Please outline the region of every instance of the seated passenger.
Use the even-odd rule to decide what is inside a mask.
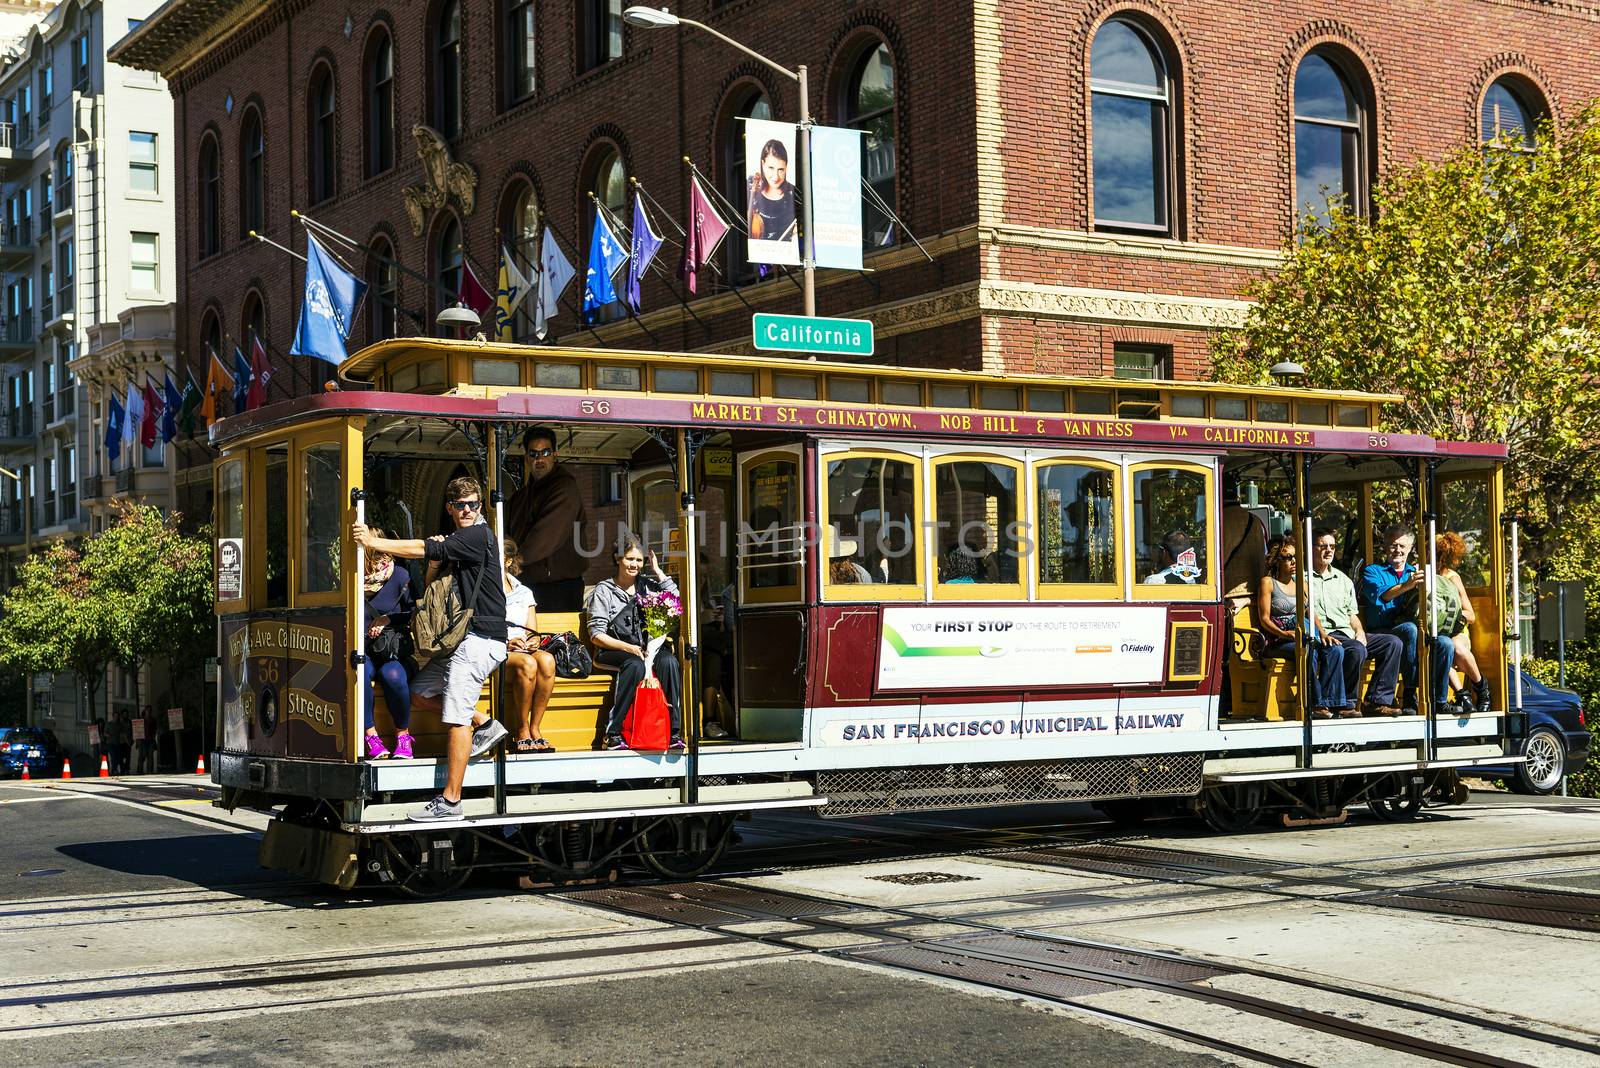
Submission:
[[[1279,535],[1269,543],[1266,561],[1268,569],[1258,588],[1257,609],[1260,627],[1269,642],[1262,655],[1271,658],[1292,659],[1295,655],[1295,622],[1297,611],[1297,596],[1293,582],[1296,572],[1296,550],[1291,539]],[[1303,696],[1314,719],[1331,718],[1331,708],[1344,708],[1348,706],[1344,690],[1344,647],[1338,643],[1328,644],[1319,640],[1319,632],[1314,623],[1308,630],[1308,679],[1311,693]]]
[[[993,560],[988,551],[988,529],[980,524],[970,523],[964,527],[960,540],[947,550],[940,565],[940,581],[944,583],[976,583],[993,581]]]
[[[1409,559],[1415,537],[1406,525],[1396,525],[1385,532],[1383,551],[1387,561],[1369,565],[1363,570],[1360,590],[1363,620],[1369,633],[1392,634],[1402,641],[1401,676],[1405,683],[1404,710],[1413,714],[1417,711],[1418,639],[1417,614],[1418,594],[1425,581],[1424,573],[1410,564]],[[1431,658],[1433,701],[1436,708],[1445,709],[1449,693],[1448,669],[1455,653],[1451,638],[1434,635],[1428,641]]]
[[[1144,584],[1196,584],[1202,576],[1192,538],[1183,530],[1171,530],[1163,539],[1157,549],[1156,571],[1144,579]]]
[[[840,584],[871,583],[873,578],[870,572],[855,559],[860,547],[856,539],[841,537],[836,527],[829,530],[829,583]]]
[[[367,759],[412,759],[413,741],[409,729],[411,707],[410,682],[417,670],[413,659],[410,626],[414,603],[410,588],[410,573],[404,568],[395,567],[394,558],[386,553],[367,553],[364,591],[367,597],[367,637],[364,650],[368,658],[369,685],[364,696],[365,746]],[[381,687],[391,719],[397,731],[393,754],[384,744],[375,726],[375,690]],[[383,538],[387,536],[381,528],[371,528],[375,537]]]
[[[1402,648],[1399,638],[1389,634],[1367,634],[1362,626],[1353,582],[1344,572],[1333,566],[1337,550],[1337,534],[1330,528],[1317,528],[1313,536],[1314,557],[1310,574],[1313,609],[1323,644],[1340,644],[1344,650],[1343,671],[1345,702],[1333,710],[1341,717],[1354,717],[1361,714],[1391,716],[1400,713],[1394,699]],[[1355,707],[1363,668],[1369,657],[1375,666],[1361,713]]]
[[[595,661],[619,669],[613,701],[601,748],[612,750],[627,748],[620,732],[638,686],[645,676],[645,639],[638,597],[660,589],[678,594],[676,582],[662,571],[653,550],[648,555],[649,574],[642,573],[647,561],[644,547],[638,536],[626,531],[619,536],[615,553],[616,577],[602,581],[590,593],[586,609],[589,636],[597,651]],[[662,646],[654,659],[654,671],[668,705],[671,719],[670,749],[685,749],[682,733],[681,674],[678,662],[669,643]]]
[[[556,667],[553,655],[539,648],[536,601],[533,590],[516,578],[522,564],[516,541],[506,538],[504,545],[508,654],[502,669],[508,709],[514,713],[518,727],[512,750],[519,753],[554,753],[554,748],[539,732],[555,682]]]
[[[1491,698],[1489,686],[1482,674],[1470,645],[1469,627],[1476,617],[1463,581],[1456,570],[1465,558],[1467,551],[1465,540],[1456,532],[1448,531],[1436,537],[1435,549],[1438,567],[1436,597],[1436,628],[1439,634],[1450,637],[1454,647],[1454,667],[1462,672],[1468,685],[1460,692],[1462,711],[1486,712],[1490,710]]]

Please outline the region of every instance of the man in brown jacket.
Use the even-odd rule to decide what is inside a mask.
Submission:
[[[523,442],[528,460],[526,481],[508,502],[506,533],[520,545],[523,563],[520,579],[532,589],[540,612],[574,612],[582,610],[586,562],[577,550],[577,532],[586,521],[580,488],[572,474],[559,464],[554,431],[536,427],[525,434]]]

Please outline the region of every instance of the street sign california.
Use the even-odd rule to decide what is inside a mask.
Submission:
[[[874,348],[873,324],[869,320],[811,317],[762,313],[753,315],[753,334],[755,347],[759,350],[768,350],[853,355],[872,355]]]

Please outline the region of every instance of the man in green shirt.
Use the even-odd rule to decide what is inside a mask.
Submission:
[[[1353,702],[1358,694],[1363,664],[1370,658],[1374,664],[1374,673],[1361,711],[1352,706],[1334,710],[1338,716],[1349,718],[1364,715],[1396,716],[1401,710],[1395,706],[1395,692],[1403,646],[1400,639],[1390,634],[1367,634],[1362,625],[1354,585],[1349,576],[1332,565],[1338,551],[1335,531],[1326,527],[1314,530],[1310,589],[1321,641],[1331,645],[1337,643],[1344,647],[1345,692]]]

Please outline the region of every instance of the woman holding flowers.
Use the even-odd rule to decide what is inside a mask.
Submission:
[[[615,694],[601,747],[608,750],[626,748],[621,729],[640,683],[651,676],[658,681],[669,710],[671,725],[670,749],[683,749],[680,665],[666,639],[675,628],[681,609],[676,582],[662,571],[654,551],[647,552],[639,537],[625,530],[619,537],[614,554],[617,574],[593,587],[586,604],[589,635],[597,651],[595,661],[618,669]]]

